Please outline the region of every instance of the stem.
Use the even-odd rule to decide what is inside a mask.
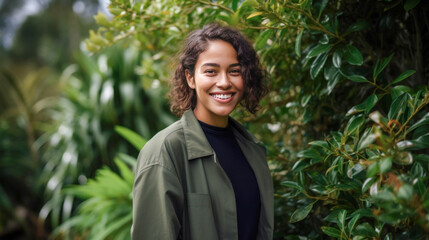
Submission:
[[[313,18],[311,14],[303,10],[292,5],[286,4],[285,3],[284,7],[297,11],[306,16],[315,26],[308,25],[308,28],[314,30],[321,31],[332,36],[333,37],[340,39],[342,42],[344,39],[342,37],[329,31],[321,24],[315,19]]]
[[[196,1],[202,4],[208,5],[221,8],[222,9],[229,12],[229,13],[234,14],[235,12],[231,9],[220,4],[212,2],[210,2],[202,0],[198,0]]]
[[[368,83],[369,83],[379,89],[383,91],[384,93],[388,93],[389,91],[385,89],[373,82],[368,81]]]
[[[424,106],[428,104],[429,101],[426,100],[426,96],[425,99],[417,108],[406,121],[401,127],[398,131],[398,132],[395,133],[394,137],[396,138],[405,128],[411,120]],[[406,134],[406,132],[404,137],[405,139]]]

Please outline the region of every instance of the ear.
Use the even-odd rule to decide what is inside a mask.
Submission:
[[[188,70],[188,69],[185,70],[185,74],[187,81],[188,85],[191,89],[195,89],[195,84],[193,76],[192,76]]]

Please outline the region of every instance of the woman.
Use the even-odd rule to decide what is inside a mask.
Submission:
[[[258,58],[253,48],[238,31],[215,24],[211,24],[193,32],[188,37],[172,82],[172,88],[170,94],[171,110],[182,118],[160,132],[149,141],[139,154],[133,192],[133,216],[132,239],[193,239],[197,240],[222,239],[272,239],[273,225],[273,192],[272,181],[265,157],[265,150],[261,144],[229,115],[240,102],[250,113],[255,113],[259,106],[259,101],[267,92]]]

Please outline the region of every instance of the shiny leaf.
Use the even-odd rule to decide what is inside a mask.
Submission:
[[[352,75],[350,76],[346,76],[346,78],[352,81],[360,83],[366,82],[370,82],[363,76],[359,75]]]
[[[362,126],[365,121],[365,117],[361,115],[359,116],[354,116],[350,119],[346,129],[346,133],[349,135],[354,134],[354,133],[358,134],[359,132],[360,127]]]
[[[359,66],[363,64],[363,58],[361,53],[357,48],[350,44],[348,45],[346,45],[344,49],[344,54],[345,60],[349,63],[353,65],[357,65]]]
[[[408,133],[417,128],[425,124],[429,124],[429,112],[427,113],[418,121],[411,126],[407,131]]]
[[[392,83],[393,84],[395,84],[402,81],[412,75],[417,71],[414,70],[408,70],[404,72],[397,77]]]
[[[322,230],[325,234],[330,236],[333,237],[340,239],[341,237],[341,231],[336,228],[323,226],[321,228]]]
[[[330,50],[332,48],[332,44],[318,44],[310,50],[307,56],[307,58],[311,58],[319,55]]]
[[[302,30],[301,30],[296,39],[295,46],[295,53],[296,53],[298,57],[301,57],[301,46],[302,36],[304,31]]]
[[[391,156],[387,157],[386,157],[382,159],[381,159],[379,163],[380,173],[384,173],[389,171],[390,170],[392,166],[392,163],[393,157]]]
[[[359,220],[360,216],[358,213],[357,215],[353,216],[351,220],[349,221],[348,225],[348,229],[349,233],[353,231],[355,226],[356,222]]]
[[[338,49],[333,53],[332,60],[333,64],[336,68],[340,68],[341,66],[341,54],[339,49]]]
[[[310,68],[310,75],[312,79],[315,79],[321,71],[326,62],[329,53],[327,52],[323,54],[317,56],[313,62]]]
[[[412,186],[411,186],[408,184],[403,184],[399,189],[397,193],[397,197],[398,197],[405,200],[410,200],[413,195],[414,192]]]
[[[309,213],[312,209],[315,202],[314,202],[307,205],[300,207],[294,211],[294,212],[291,216],[290,220],[289,221],[290,223],[294,223],[302,220],[307,217]]]
[[[405,109],[407,106],[409,98],[410,98],[408,93],[403,93],[402,95],[395,99],[391,105],[389,110],[388,115],[389,120],[394,119],[398,119],[400,115],[402,115],[405,110]]]
[[[375,237],[377,234],[373,227],[367,222],[365,222],[357,226],[353,232],[354,235],[362,236],[367,237]]]
[[[343,232],[345,225],[345,221],[347,213],[347,211],[343,209],[344,210],[342,210],[338,213],[337,220],[337,225],[339,226],[340,230],[342,230]]]
[[[385,68],[391,60],[394,54],[392,53],[390,56],[381,60],[379,59],[377,59],[376,65],[375,65],[373,73],[373,78],[376,79],[379,75]]]

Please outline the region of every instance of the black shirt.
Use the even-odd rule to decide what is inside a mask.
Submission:
[[[237,213],[238,237],[241,240],[245,240],[256,239],[258,228],[260,209],[260,193],[255,175],[252,169],[241,150],[236,140],[230,127],[222,128],[209,125],[199,121],[208,141],[215,152],[218,160],[223,169],[227,175],[234,189]]]

